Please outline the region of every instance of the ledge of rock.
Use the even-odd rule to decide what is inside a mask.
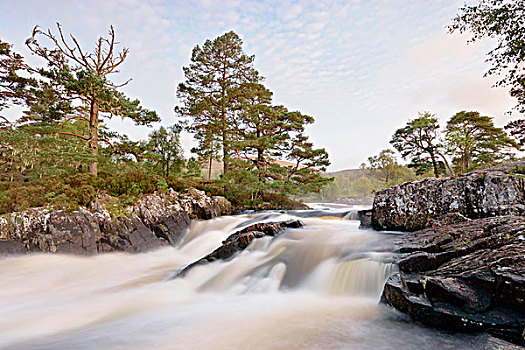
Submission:
[[[207,219],[231,212],[231,204],[223,197],[208,197],[203,191],[192,189],[182,194],[170,189],[167,193],[144,196],[135,204],[115,213],[111,206],[112,197],[101,195],[91,205],[90,211],[84,208],[72,213],[50,208],[34,208],[0,217],[0,254],[21,254],[31,252],[45,252],[89,255],[104,252],[118,251],[141,252],[167,245],[176,245],[192,219]]]
[[[386,230],[415,231],[432,226],[432,221],[450,213],[457,213],[468,218],[473,219],[506,215],[515,215],[520,216],[525,214],[525,162],[518,162],[473,172],[458,177],[440,178],[427,178],[422,180],[400,184],[379,192],[374,197],[372,216],[372,224],[375,229]]]
[[[266,236],[276,236],[288,228],[298,228],[304,225],[300,220],[289,220],[288,221],[269,223],[259,223],[251,225],[239,231],[234,233],[221,243],[223,244],[211,253],[187,266],[174,277],[183,277],[189,270],[198,265],[206,264],[218,260],[226,260],[232,257],[236,253],[242,251],[250,245],[254,239],[260,238]]]
[[[434,227],[406,234],[396,242],[397,260],[400,272],[389,277],[383,290],[382,301],[387,304],[405,313],[424,324],[455,331],[485,331],[492,335],[520,345],[525,345],[525,217],[503,216],[471,220],[466,218],[455,217],[456,223],[448,224],[449,217],[443,222],[434,222]]]

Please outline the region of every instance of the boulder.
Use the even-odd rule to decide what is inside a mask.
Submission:
[[[222,245],[211,253],[187,266],[174,277],[182,277],[195,266],[209,263],[218,260],[226,260],[230,258],[235,254],[243,250],[249,246],[254,239],[266,236],[276,236],[288,228],[298,228],[303,226],[302,222],[298,220],[288,220],[288,221],[269,223],[256,223],[230,235],[227,239],[222,242]]]
[[[395,243],[399,272],[389,277],[385,285],[381,301],[405,313],[423,324],[456,331],[486,331],[492,335],[520,345],[525,345],[525,218],[513,216],[498,217],[466,220],[453,224],[441,224],[427,229],[406,234]]]
[[[373,204],[372,219],[372,224],[375,229],[386,230],[413,231],[431,227],[436,219],[448,214],[455,213],[464,217],[473,219],[506,215],[515,215],[520,216],[525,214],[525,162],[518,162],[473,172],[458,177],[440,178],[427,178],[422,180],[404,183],[376,193]]]

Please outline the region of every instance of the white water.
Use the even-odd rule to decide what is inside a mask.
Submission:
[[[117,253],[85,258],[81,257],[38,254],[19,257],[4,257],[0,262],[0,349],[395,349],[472,348],[473,337],[442,333],[410,323],[398,314],[378,304],[384,280],[395,267],[388,262],[391,236],[368,230],[358,230],[358,222],[333,218],[303,218],[306,227],[289,230],[273,240],[267,237],[258,240],[233,259],[195,267],[184,278],[170,279],[176,271],[209,253],[237,228],[257,220],[276,221],[291,217],[283,214],[261,214],[252,216],[225,217],[193,224],[179,246],[136,255]]]

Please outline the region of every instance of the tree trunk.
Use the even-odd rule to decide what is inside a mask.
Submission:
[[[209,162],[208,179],[209,180],[211,180],[212,172],[212,168],[213,156],[214,155],[210,154]]]
[[[434,171],[435,177],[438,178],[439,178],[439,170],[437,164],[437,160],[436,162],[435,155],[433,154],[431,154],[431,159]]]
[[[94,100],[91,101],[90,116],[90,134],[89,147],[95,159],[93,162],[88,165],[88,171],[95,176],[97,176],[98,170],[98,164],[97,160],[98,154],[98,114],[99,108],[98,103]]]
[[[449,163],[446,158],[443,154],[439,153],[440,156],[443,160],[447,168],[452,176],[456,175],[455,174],[455,173],[449,164]]]
[[[226,145],[226,131],[224,126],[223,133],[223,172],[226,176],[226,174],[229,170],[229,158],[228,151]]]

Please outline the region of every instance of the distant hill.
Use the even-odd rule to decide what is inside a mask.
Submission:
[[[343,176],[352,179],[356,179],[363,176],[367,177],[371,176],[371,170],[367,169],[346,169],[333,172],[331,172],[327,173],[331,176]]]

